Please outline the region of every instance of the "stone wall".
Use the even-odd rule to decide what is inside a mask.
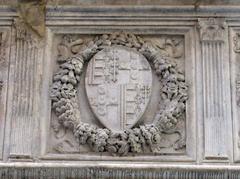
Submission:
[[[240,8],[237,1],[135,1],[47,1],[24,1],[1,1],[0,12],[0,171],[0,178],[127,178],[131,177],[140,178],[238,178],[240,174],[239,120],[240,94],[240,64],[239,60],[240,44]]]

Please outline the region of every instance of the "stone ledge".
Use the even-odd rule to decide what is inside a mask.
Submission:
[[[12,163],[0,163],[0,178],[29,178],[33,179],[38,178],[72,178],[134,178],[210,178],[240,178],[240,165],[228,165],[230,166],[222,165],[177,165],[149,163],[144,164],[136,163],[126,164],[128,163],[114,163],[110,162],[106,163],[102,162],[95,162],[67,163],[35,163],[27,162],[19,163],[16,162]]]

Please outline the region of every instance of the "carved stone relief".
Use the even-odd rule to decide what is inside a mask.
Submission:
[[[194,2],[188,6],[178,7],[173,2],[171,7],[162,7],[159,0],[132,0],[128,2],[110,0],[91,2],[84,0],[55,0],[53,4],[42,0],[18,0],[24,3],[17,8],[8,6],[0,7],[0,150],[0,177],[25,178],[38,178],[38,176],[62,178],[145,178],[232,178],[240,178],[240,167],[236,162],[240,162],[240,134],[239,121],[240,109],[240,20],[240,7],[207,6]],[[5,49],[3,33],[9,33],[8,43]],[[45,38],[42,45],[38,39]],[[233,43],[232,36],[236,36]],[[137,6],[131,6],[136,2]]]
[[[226,31],[227,25],[224,19],[220,18],[205,18],[203,19],[199,19],[200,38],[203,41],[224,41],[226,37]]]
[[[236,71],[235,76],[235,80],[236,96],[236,102],[237,106],[235,107],[239,108],[236,110],[239,111],[240,105],[240,62],[239,64],[238,59],[236,59],[235,67]],[[240,49],[240,33],[236,33],[234,37],[233,38],[233,49],[236,54],[236,57],[239,58],[238,55],[239,57]],[[240,147],[240,131],[238,128],[238,140],[237,138],[238,144],[239,149]],[[239,116],[239,113],[236,115]]]
[[[4,47],[4,44],[6,44],[4,41],[4,37],[5,39],[7,38],[3,36],[3,33],[1,33],[0,36],[0,65],[3,61],[4,63],[6,56],[5,58],[6,52],[6,47]]]
[[[9,65],[9,58],[8,60],[9,54],[9,39],[10,41],[9,34],[9,29],[7,29],[1,28],[0,31],[0,107],[1,105],[0,110],[0,161],[3,157],[3,153],[4,137],[4,133],[6,125],[5,119],[7,108],[6,104],[7,98],[8,83]]]
[[[53,137],[54,137],[55,141],[52,145],[53,146],[52,148],[55,152],[60,153],[75,153],[79,152],[79,147],[77,143],[72,135],[68,135],[70,134],[70,131],[62,126],[56,119],[52,119],[51,124],[51,128],[52,128],[51,132]]]
[[[59,65],[59,69],[53,78],[53,83],[51,92],[52,106],[54,112],[55,118],[64,129],[71,131],[79,144],[83,145],[87,144],[90,149],[96,152],[107,152],[113,155],[126,155],[129,153],[143,153],[147,152],[160,153],[162,148],[171,146],[176,150],[185,148],[185,105],[187,98],[187,86],[185,82],[184,75],[179,69],[175,59],[183,56],[182,47],[182,40],[165,40],[170,38],[164,38],[165,44],[158,40],[158,43],[148,42],[142,38],[128,33],[121,32],[107,35],[98,36],[94,39],[87,42],[83,39],[72,40],[70,36],[64,36],[58,47],[58,53],[57,58]],[[144,123],[144,112],[146,113],[148,101],[151,101],[152,75],[155,75],[159,85],[159,101],[158,108],[150,123]],[[95,116],[106,128],[98,125],[85,122],[79,109],[82,105],[91,105],[91,111]],[[87,104],[78,101],[78,92],[77,88],[79,83],[85,85],[88,102]],[[167,141],[167,135],[173,135],[175,139]]]
[[[11,158],[16,159],[31,160],[33,155],[34,150],[37,142],[39,122],[38,110],[39,90],[41,83],[42,68],[41,66],[43,58],[43,49],[42,40],[22,21],[23,20],[19,18],[14,20],[12,28],[12,35],[11,50],[15,52],[10,54],[9,85],[10,86],[8,94],[8,107],[15,110],[9,111],[9,121],[11,121],[11,125],[15,127],[10,131],[10,143],[9,152]]]
[[[32,1],[25,0],[22,0],[18,1],[18,9],[20,17],[23,21],[26,26],[32,30],[38,35],[42,37],[44,37],[45,33],[45,17],[46,5],[47,1],[43,0],[30,0]]]
[[[201,43],[201,57],[202,73],[201,71],[202,79],[202,90],[203,98],[202,106],[203,104],[204,134],[204,158],[208,160],[216,159],[220,159],[224,160],[228,159],[229,155],[228,144],[228,136],[231,134],[227,132],[230,131],[231,125],[228,121],[231,114],[229,107],[230,106],[226,106],[226,101],[230,99],[229,87],[228,70],[229,65],[227,60],[228,58],[227,53],[223,53],[228,49],[226,48],[227,42],[227,34],[228,32],[227,25],[224,18],[202,18],[198,20],[199,22],[199,31]],[[229,130],[226,130],[227,127]]]
[[[240,35],[239,33],[235,33],[237,34],[233,37],[233,41],[234,45],[233,43],[234,47],[233,45],[234,48],[233,48],[236,53],[240,53]],[[236,92],[237,100],[237,104],[240,108],[240,74],[237,74],[236,77]]]
[[[236,89],[237,103],[238,107],[240,107],[240,75],[237,75],[236,80]]]
[[[239,53],[240,51],[240,33],[236,33],[236,34],[233,38],[233,44],[234,42],[233,46],[234,44],[233,48],[236,53]]]
[[[144,113],[150,99],[152,84],[152,75],[150,66],[147,61],[146,58],[139,53],[127,48],[124,48],[120,46],[115,46],[106,48],[96,54],[91,60],[88,65],[85,81],[86,90],[90,105],[94,113],[104,126],[112,130],[121,131],[133,127]]]

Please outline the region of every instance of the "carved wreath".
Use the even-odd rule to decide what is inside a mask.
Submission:
[[[177,65],[172,58],[166,55],[162,54],[157,46],[150,42],[146,42],[141,38],[132,34],[121,32],[123,33],[115,33],[108,35],[97,36],[94,40],[85,45],[77,54],[66,59],[63,58],[59,60],[59,70],[54,76],[51,91],[52,107],[60,124],[67,128],[71,129],[79,144],[83,145],[86,144],[90,146],[95,152],[108,152],[114,155],[122,156],[131,153],[138,153],[149,152],[158,153],[160,150],[159,144],[162,133],[175,128],[181,117],[185,112],[186,101],[188,96],[187,93],[187,86],[183,75],[178,69]],[[162,86],[160,92],[161,101],[160,101],[162,108],[158,111],[153,120],[152,124],[143,125],[117,133],[105,128],[99,128],[93,125],[86,123],[80,121],[80,114],[77,102],[77,88],[83,68],[83,65],[89,61],[96,53],[107,47],[113,45],[120,45],[135,49],[146,57],[159,79]],[[178,141],[179,148],[184,147],[185,141]]]

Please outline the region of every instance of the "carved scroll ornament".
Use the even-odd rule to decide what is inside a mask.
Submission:
[[[70,58],[59,57],[59,71],[53,76],[53,84],[51,90],[52,107],[56,114],[59,122],[61,124],[66,128],[71,128],[79,144],[88,144],[95,152],[108,152],[112,154],[121,156],[126,155],[129,153],[138,153],[149,152],[158,153],[160,150],[159,143],[162,133],[167,132],[175,128],[181,117],[185,112],[186,101],[188,97],[187,92],[187,86],[183,74],[178,69],[177,64],[173,62],[172,58],[164,55],[160,51],[152,42],[146,42],[141,38],[132,34],[124,33],[114,33],[109,35],[104,35],[96,37],[95,40],[89,42],[81,47],[80,51]],[[163,108],[156,114],[152,124],[147,124],[140,126],[131,128],[124,128],[120,131],[115,131],[108,128],[99,128],[91,124],[85,123],[80,120],[80,113],[77,102],[77,87],[79,83],[83,68],[83,65],[94,59],[99,52],[103,53],[107,49],[122,49],[123,47],[127,49],[136,51],[145,57],[158,77],[162,85],[160,93],[161,99],[160,103]],[[181,138],[178,142],[176,148],[180,148],[185,146],[184,139]],[[116,80],[116,77],[112,76],[111,80]]]

